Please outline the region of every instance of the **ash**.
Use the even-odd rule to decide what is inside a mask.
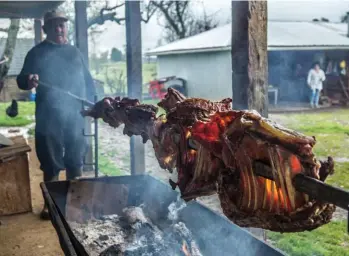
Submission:
[[[166,255],[171,256],[201,256],[198,246],[194,240],[190,231],[183,222],[177,221],[177,212],[183,205],[172,205],[169,209],[169,214],[170,220],[161,221],[160,225],[161,229],[153,223],[145,214],[142,207],[128,207],[123,209],[123,214],[119,215],[111,215],[103,216],[98,219],[91,220],[86,223],[69,222],[72,230],[75,236],[84,247],[87,253],[92,256],[136,256],[140,255],[147,256],[162,256]]]

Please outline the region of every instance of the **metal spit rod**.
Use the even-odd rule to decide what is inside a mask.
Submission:
[[[348,211],[348,220],[347,231],[349,234],[349,192],[344,190],[340,188],[335,187],[313,178],[306,176],[303,174],[297,174],[293,179],[293,183],[297,191],[307,194],[317,200],[331,203],[339,207]],[[275,174],[273,174],[274,170],[269,166],[259,161],[254,161],[254,171],[256,175],[264,177],[271,180],[274,180]]]
[[[349,203],[349,192],[337,187],[332,186],[321,181],[304,175],[305,174],[297,174],[293,179],[293,183],[296,189],[300,192],[307,194],[317,200],[322,201],[326,201],[346,210]],[[274,170],[267,165],[258,161],[254,161],[254,171],[256,175],[264,177],[271,180],[274,180],[275,174],[273,174]]]
[[[94,105],[94,103],[78,96],[68,91],[65,91],[59,88],[53,86],[47,83],[40,81],[42,80],[36,80],[35,78],[35,80],[39,85],[44,87],[49,88],[56,91],[64,94],[81,102],[85,105],[89,107],[95,106]]]

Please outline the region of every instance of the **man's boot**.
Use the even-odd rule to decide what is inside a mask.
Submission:
[[[49,220],[50,218],[47,205],[45,201],[44,206],[40,214],[40,218],[44,220]],[[53,176],[49,174],[44,172],[44,182],[58,181],[59,179],[58,175],[54,176]]]
[[[82,176],[82,167],[80,168],[67,168],[66,171],[66,179],[69,180],[73,180],[77,179]]]

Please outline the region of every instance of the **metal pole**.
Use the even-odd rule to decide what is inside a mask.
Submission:
[[[35,19],[34,24],[35,41],[35,45],[39,44],[42,40],[42,34],[43,36],[42,29],[42,23],[41,19]]]
[[[75,44],[79,49],[84,57],[85,62],[87,66],[89,62],[88,57],[88,36],[87,29],[88,31],[87,20],[87,1],[75,1]],[[87,153],[85,157],[85,162],[92,163],[93,161],[92,138],[87,137],[88,141],[88,149]],[[85,117],[85,131],[87,134],[91,134],[92,126],[90,117]],[[93,171],[93,166],[91,165],[84,165],[84,171]]]
[[[99,156],[98,149],[98,119],[94,119],[94,128],[95,132],[94,130],[95,146],[95,177],[97,178],[99,174],[98,163],[98,154]],[[95,102],[99,101],[98,100],[98,96],[96,94],[95,96]]]
[[[128,97],[141,99],[142,95],[142,56],[141,33],[141,24],[140,1],[126,1],[125,5],[126,35],[126,53],[127,73]],[[131,175],[144,173],[145,169],[145,162],[144,145],[140,136],[132,136],[130,140],[131,170]]]

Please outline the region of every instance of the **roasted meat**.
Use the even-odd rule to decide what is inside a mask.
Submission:
[[[332,158],[320,163],[315,157],[312,150],[316,143],[315,138],[290,130],[262,117],[256,111],[236,111],[231,108],[232,100],[228,98],[218,102],[195,98],[187,98],[174,89],[169,89],[167,95],[158,105],[166,111],[165,115],[157,116],[158,108],[151,105],[140,104],[138,100],[126,98],[106,98],[99,102],[90,110],[84,111],[83,115],[101,118],[114,128],[124,123],[124,135],[142,135],[144,144],[149,138],[153,145],[157,159],[161,167],[172,172],[175,168],[178,173],[178,182],[170,181],[172,188],[178,187],[184,200],[188,201],[204,195],[218,194],[224,214],[231,220],[242,227],[252,227],[284,232],[294,232],[314,229],[329,222],[335,209],[334,205],[314,200],[307,195],[296,190],[293,184],[293,177],[300,173],[325,182],[326,177],[333,173],[334,165]],[[260,172],[264,168],[269,171]]]

